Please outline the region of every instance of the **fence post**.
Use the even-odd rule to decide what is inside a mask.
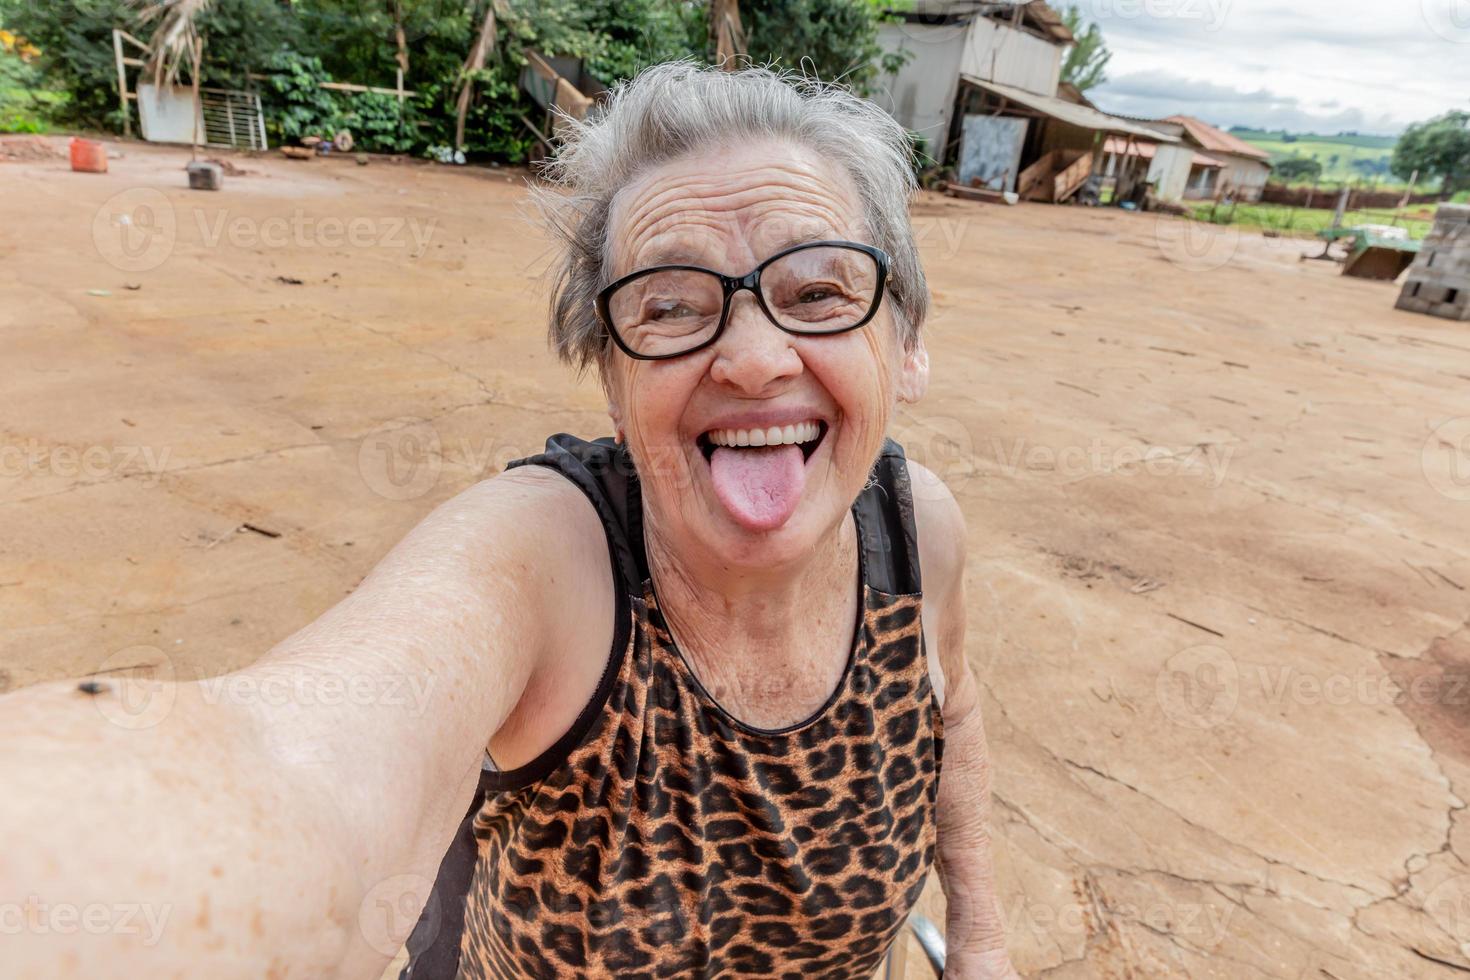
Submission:
[[[120,31],[114,27],[112,35],[118,86],[118,94],[123,120],[124,137],[131,137],[131,118],[128,103],[125,68],[123,60],[122,40]]]

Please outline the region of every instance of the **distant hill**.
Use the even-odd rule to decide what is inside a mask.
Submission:
[[[1294,157],[1314,158],[1323,166],[1323,180],[1331,182],[1375,180],[1384,185],[1395,185],[1403,183],[1390,172],[1390,162],[1397,137],[1343,133],[1334,136],[1258,130],[1235,126],[1230,131],[1235,135],[1269,152],[1274,163]]]

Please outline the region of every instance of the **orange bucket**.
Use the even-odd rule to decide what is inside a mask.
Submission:
[[[100,142],[79,138],[71,138],[69,146],[71,170],[80,172],[107,173],[107,156],[104,146]]]

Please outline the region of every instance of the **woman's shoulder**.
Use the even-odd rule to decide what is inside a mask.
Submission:
[[[955,568],[956,562],[962,567],[965,553],[966,524],[963,512],[951,489],[939,475],[910,457],[905,462],[920,543],[921,560],[926,578]]]

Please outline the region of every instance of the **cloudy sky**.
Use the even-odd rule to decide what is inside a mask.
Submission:
[[[1329,133],[1347,130],[1387,134],[1400,132],[1407,124],[1456,108],[1470,109],[1470,0],[1053,0],[1054,6],[1076,6],[1099,24],[1114,55],[1108,69],[1108,82],[1088,94],[1103,110],[1129,115],[1159,117],[1186,110],[1215,124]]]

